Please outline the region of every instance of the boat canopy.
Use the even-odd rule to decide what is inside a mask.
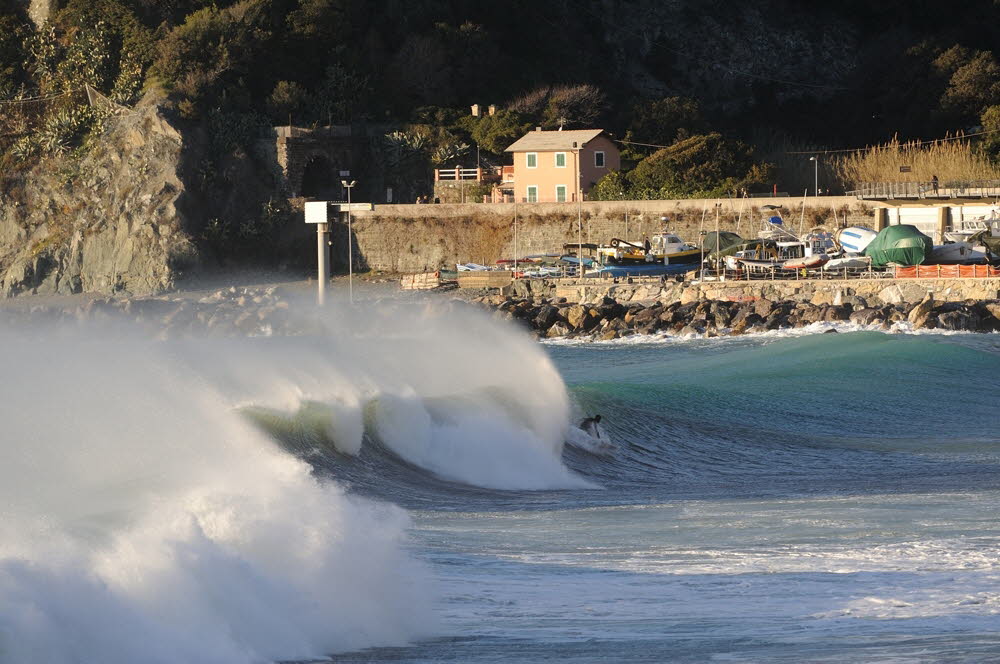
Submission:
[[[708,233],[704,236],[701,244],[701,248],[708,252],[722,251],[736,245],[742,244],[746,241],[736,233],[725,231],[713,231]]]
[[[886,227],[868,244],[863,254],[871,258],[873,267],[883,267],[890,263],[906,266],[912,266],[922,264],[931,253],[933,246],[932,239],[918,230],[914,225],[899,224]]]

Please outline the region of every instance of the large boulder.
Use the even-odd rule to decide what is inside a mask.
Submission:
[[[535,327],[539,329],[546,330],[561,319],[559,308],[551,305],[543,305],[534,319]]]
[[[906,320],[916,329],[927,327],[932,327],[934,303],[932,294],[928,293],[920,302],[911,309],[907,315]]]

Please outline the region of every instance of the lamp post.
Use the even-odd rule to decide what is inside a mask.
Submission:
[[[355,180],[348,181],[343,179],[341,183],[343,187],[347,189],[348,207],[347,213],[348,229],[348,246],[349,288],[349,299],[353,305],[353,243],[351,221],[351,190],[356,184]]]
[[[818,164],[819,160],[817,155],[809,158],[809,160],[814,162],[814,196],[818,196]]]

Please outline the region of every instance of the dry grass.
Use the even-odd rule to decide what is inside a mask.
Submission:
[[[930,181],[935,175],[942,184],[953,181],[1000,179],[1000,168],[975,152],[969,140],[954,140],[943,142],[926,143],[917,141],[902,143],[895,139],[890,143],[840,157],[833,162],[836,175],[849,189],[862,182],[919,182]],[[910,172],[900,172],[900,166],[910,166]]]

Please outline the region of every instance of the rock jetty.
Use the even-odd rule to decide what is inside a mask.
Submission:
[[[889,328],[898,323],[906,323],[914,329],[933,329],[975,332],[1000,331],[1000,300],[952,302],[937,302],[929,295],[918,303],[870,304],[863,298],[852,296],[837,304],[815,304],[793,300],[774,301],[764,298],[742,301],[706,300],[685,303],[679,302],[622,303],[608,297],[591,304],[571,303],[562,298],[522,298],[506,296],[480,296],[471,301],[492,312],[496,317],[520,323],[539,338],[576,338],[598,340],[611,340],[634,335],[668,334],[717,336],[746,334],[803,327],[819,322],[837,322]]]
[[[221,337],[291,335],[307,333],[316,328],[315,319],[301,314],[280,287],[228,287],[200,297],[182,296],[140,297],[99,297],[69,304],[42,304],[3,311],[2,320],[6,327],[14,330],[43,325],[61,328],[76,326],[92,327],[123,325],[138,329],[150,337],[161,340],[189,337]]]

